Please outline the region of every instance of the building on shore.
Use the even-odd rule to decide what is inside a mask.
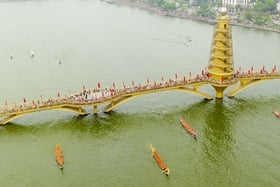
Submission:
[[[249,4],[249,0],[222,0],[223,5],[226,6],[237,6],[235,5],[248,6]]]

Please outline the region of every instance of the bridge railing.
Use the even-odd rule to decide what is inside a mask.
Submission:
[[[246,72],[241,72],[236,74],[237,76],[237,78],[256,78],[260,77],[261,78],[265,77],[270,78],[275,78],[273,77],[278,78],[280,75],[280,71],[277,71],[269,72],[265,70],[262,72],[251,72],[249,71],[245,73]]]
[[[21,112],[33,111],[35,110],[37,111],[47,109],[50,107],[66,105],[80,105],[78,106],[87,105],[97,105],[108,102],[115,99],[128,94],[144,93],[150,91],[155,91],[174,87],[187,86],[193,86],[194,84],[206,82],[207,83],[226,85],[231,85],[237,82],[239,78],[261,78],[265,77],[272,78],[280,78],[280,72],[276,72],[270,73],[265,72],[263,73],[254,72],[256,73],[249,73],[251,74],[240,72],[242,73],[234,74],[236,75],[233,79],[229,80],[215,80],[210,78],[206,73],[203,75],[198,75],[194,78],[187,79],[186,77],[179,79],[159,82],[159,83],[147,84],[131,86],[125,86],[121,89],[110,88],[105,91],[101,89],[93,89],[97,91],[83,90],[77,94],[73,94],[69,96],[61,97],[55,99],[51,99],[45,100],[39,99],[36,103],[35,101],[29,102],[19,103],[12,105],[7,105],[1,108],[0,109],[0,117],[10,115],[17,114]],[[88,94],[86,98],[85,93]]]
[[[105,93],[101,89],[96,91],[97,92],[90,91],[91,96],[90,99],[85,99],[82,91],[77,94],[73,94],[69,96],[62,97],[55,99],[49,98],[51,99],[45,100],[39,99],[36,103],[35,101],[27,102],[17,103],[13,105],[7,105],[1,108],[0,109],[0,116],[10,115],[30,110],[42,110],[51,107],[55,106],[68,105],[96,105],[110,101],[121,96],[129,94],[142,93],[155,90],[162,89],[179,86],[191,85],[195,83],[205,82],[205,77],[197,76],[196,78],[190,79],[185,78],[181,80],[179,79],[175,80],[169,79],[170,81],[151,84],[145,84],[138,86],[137,85],[130,87],[125,87],[121,89],[111,89]]]

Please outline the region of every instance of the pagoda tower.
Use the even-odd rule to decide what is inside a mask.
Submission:
[[[231,27],[229,22],[229,18],[227,14],[227,8],[221,8],[219,17],[217,19],[217,23],[215,27],[211,49],[209,62],[208,67],[209,83],[213,86],[216,91],[216,98],[223,98],[223,92],[226,88],[234,83],[234,72],[233,61],[232,42]]]

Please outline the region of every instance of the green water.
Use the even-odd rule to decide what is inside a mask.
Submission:
[[[205,101],[198,96],[185,93],[169,92],[157,93],[139,97],[116,108],[111,113],[103,114],[101,105],[98,114],[81,117],[74,114],[61,111],[50,111],[31,114],[15,120],[5,126],[0,126],[0,148],[1,152],[0,167],[1,186],[177,186],[280,186],[279,161],[280,121],[271,113],[272,109],[280,110],[280,94],[279,80],[264,82],[251,87],[231,99]],[[29,101],[34,99],[56,97],[59,91],[61,95],[79,91],[84,84],[87,88],[95,88],[99,80],[103,86],[111,86],[112,82],[121,87],[123,83],[130,85],[132,80],[138,83],[145,83],[147,79],[159,81],[163,75],[165,79],[173,78],[176,73],[180,76],[198,73],[207,66],[213,31],[213,25],[175,18],[163,17],[130,7],[112,5],[100,2],[71,0],[70,1],[6,1],[0,3],[0,20],[1,24],[0,39],[1,91],[0,102],[11,104],[21,102],[24,96]],[[276,65],[279,69],[279,60],[280,34],[245,28],[233,27],[233,40],[235,68],[250,69],[251,65],[257,70],[264,66],[269,69]],[[151,142],[158,151],[171,171],[169,178],[163,175],[151,156],[149,148]],[[63,172],[58,168],[54,159],[54,145],[60,143],[64,154],[65,164]],[[181,126],[179,122],[180,117],[184,119],[198,132],[198,139],[194,140]],[[214,90],[209,85],[201,89],[214,97]],[[183,44],[187,36],[193,38],[189,47]],[[35,52],[34,58],[30,58],[30,50]],[[60,59],[64,60],[61,65],[56,62]],[[85,108],[91,113],[93,108]],[[12,53],[13,59],[9,58]]]

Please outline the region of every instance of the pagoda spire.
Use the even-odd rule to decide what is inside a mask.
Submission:
[[[210,57],[208,67],[208,71],[210,79],[210,84],[215,88],[216,92],[216,98],[223,98],[223,92],[226,88],[232,84],[234,77],[233,55],[232,46],[232,41],[231,28],[229,18],[227,14],[227,9],[223,7],[220,11],[220,14],[217,19],[217,23],[215,27],[211,48]]]

